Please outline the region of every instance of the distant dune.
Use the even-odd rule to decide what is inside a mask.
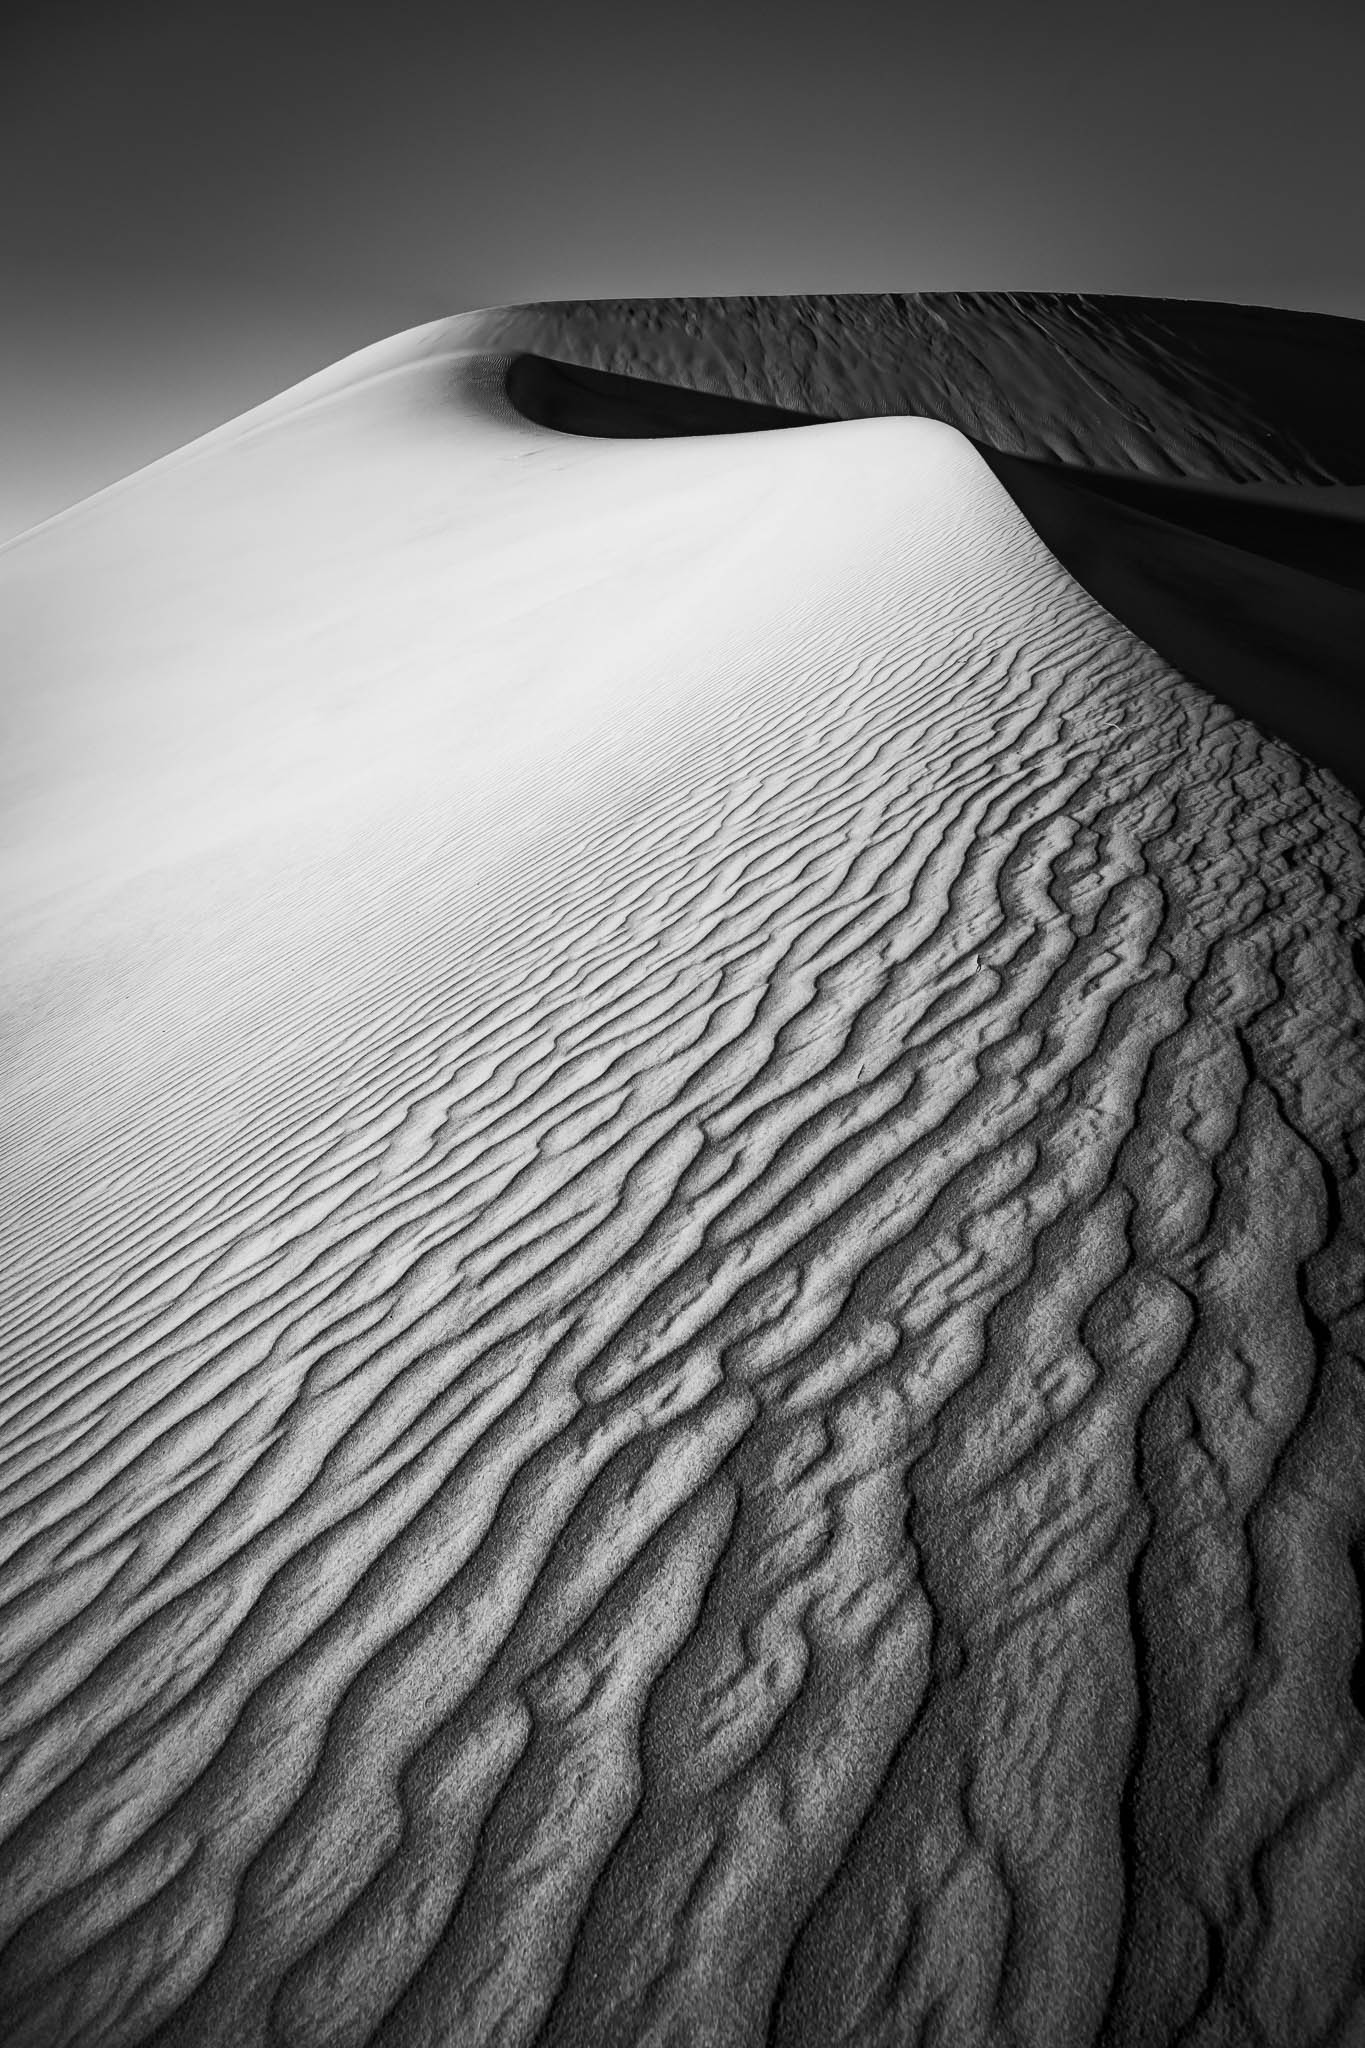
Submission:
[[[703,2044],[1290,2047],[1365,2039],[1365,951],[1359,675],[1360,330],[1244,310],[984,296],[513,307],[434,324],[363,354],[0,551],[7,667],[0,931],[5,960],[0,1426],[0,2009],[21,2044]]]
[[[551,303],[502,309],[480,316],[480,332],[490,343],[555,360],[826,417],[846,418],[909,414],[938,418],[1002,453],[1099,469],[1242,482],[1365,483],[1365,411],[1358,396],[1365,365],[1365,330],[1359,322],[1328,316],[1212,304],[1046,293],[924,293]]]

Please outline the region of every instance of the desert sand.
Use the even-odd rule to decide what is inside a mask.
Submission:
[[[967,433],[1048,546],[1087,590],[1181,672],[1365,793],[1365,725],[1356,714],[1365,614],[1365,328],[1358,322],[1255,308],[1033,294],[924,294],[894,297],[571,303],[505,309],[483,317],[489,337],[518,345],[507,387],[524,414],[565,431],[622,436],[738,431],[891,413],[936,417]]]
[[[1008,300],[964,304],[978,369],[927,348],[931,301],[503,309],[425,327],[357,357],[0,550],[7,665],[0,925],[5,971],[0,1472],[0,2005],[16,2044],[878,2044],[1349,2044],[1365,2037],[1365,1378],[1362,1374],[1365,844],[1347,769],[1238,700],[1255,631],[1201,607],[1232,552],[1290,577],[1309,640],[1275,657],[1358,724],[1325,591],[1360,605],[1350,540],[1358,457],[1317,394],[1273,407],[1278,326],[1241,384],[1109,302],[1061,307],[1048,330]],[[1085,495],[1119,536],[1090,570],[1205,635],[1231,681],[1207,689],[1044,543]],[[528,417],[530,387],[589,403],[595,417]],[[1124,542],[1125,520],[1156,524],[1175,566]],[[769,412],[725,422],[687,392]]]

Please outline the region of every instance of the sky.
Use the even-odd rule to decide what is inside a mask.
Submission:
[[[0,540],[49,515],[378,337],[453,311],[535,298],[793,290],[1066,289],[1233,299],[1365,316],[1364,9],[1336,0],[1137,1],[937,0],[929,5],[797,0],[780,9],[663,5],[356,5],[295,0],[25,0],[0,45]]]

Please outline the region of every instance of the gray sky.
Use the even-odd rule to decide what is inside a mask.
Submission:
[[[44,0],[8,31],[0,85],[0,170],[9,202],[0,221],[0,536],[20,530],[372,339],[449,311],[535,297],[805,289],[1068,288],[1243,299],[1365,316],[1364,11],[1327,0],[1038,5],[967,0],[922,6],[794,3],[767,11],[596,4],[544,8],[129,0]]]

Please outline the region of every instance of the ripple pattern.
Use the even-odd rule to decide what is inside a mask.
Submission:
[[[18,2043],[410,2048],[430,2044],[1347,2043],[1365,2029],[1365,1767],[1359,1575],[1365,1520],[1361,813],[1338,784],[1183,682],[1090,602],[1037,543],[964,442],[933,493],[909,494],[875,581],[791,593],[784,655],[705,720],[683,692],[650,739],[667,765],[649,802],[583,798],[574,858],[522,876],[491,917],[302,1059],[270,1114],[268,1167],[237,1136],[213,1137],[197,1201],[126,1171],[51,1294],[11,1291],[4,1401],[0,1991]],[[894,423],[844,433],[953,438]]]

